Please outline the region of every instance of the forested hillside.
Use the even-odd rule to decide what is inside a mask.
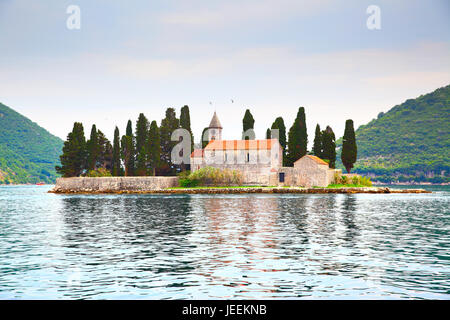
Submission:
[[[59,165],[59,155],[61,151],[63,143],[61,139],[52,135],[47,131],[30,120],[6,106],[0,103],[0,184],[25,183],[35,183],[40,182],[53,183],[56,177],[55,165]]]
[[[354,172],[371,175],[381,182],[407,181],[448,182],[450,174],[449,158],[450,154],[450,85],[438,89],[431,93],[423,95],[415,99],[409,99],[385,113],[380,113],[377,118],[365,125],[360,126],[356,131],[356,137],[358,149],[358,159],[354,168]],[[342,146],[342,140],[338,140],[338,146]]]

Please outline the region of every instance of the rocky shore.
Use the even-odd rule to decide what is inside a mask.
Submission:
[[[229,188],[221,187],[197,188],[169,188],[149,190],[91,190],[87,189],[79,190],[62,190],[55,187],[55,188],[49,191],[50,193],[71,194],[108,194],[106,193],[113,194],[246,194],[250,193],[261,194],[273,194],[277,193],[290,194],[348,194],[365,193],[370,194],[405,193],[430,193],[432,192],[422,189],[393,189],[386,187],[338,188],[311,188],[289,187],[233,187]]]

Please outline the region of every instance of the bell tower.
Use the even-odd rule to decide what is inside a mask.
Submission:
[[[208,141],[215,140],[222,140],[222,129],[223,129],[219,120],[215,111],[212,119],[208,128]]]

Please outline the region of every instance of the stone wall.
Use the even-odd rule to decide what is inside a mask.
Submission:
[[[52,191],[58,193],[87,192],[117,192],[126,191],[132,192],[136,191],[141,192],[156,190],[178,186],[178,177],[167,177],[151,176],[149,177],[84,177],[62,178],[57,179],[55,187]]]
[[[297,167],[284,167],[278,168],[276,172],[271,172],[269,180],[269,185],[274,186],[292,186],[315,187],[326,187],[333,182],[335,172],[340,174],[341,170],[330,169],[326,166],[318,166],[311,162],[307,162],[305,161],[304,165]],[[279,182],[279,174],[284,172],[284,183]]]

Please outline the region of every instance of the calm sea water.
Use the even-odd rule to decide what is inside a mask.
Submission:
[[[185,299],[316,298],[347,299],[450,298],[450,187],[434,187],[432,194],[283,195],[49,195],[49,186],[0,186],[0,299],[64,298],[69,299]]]

